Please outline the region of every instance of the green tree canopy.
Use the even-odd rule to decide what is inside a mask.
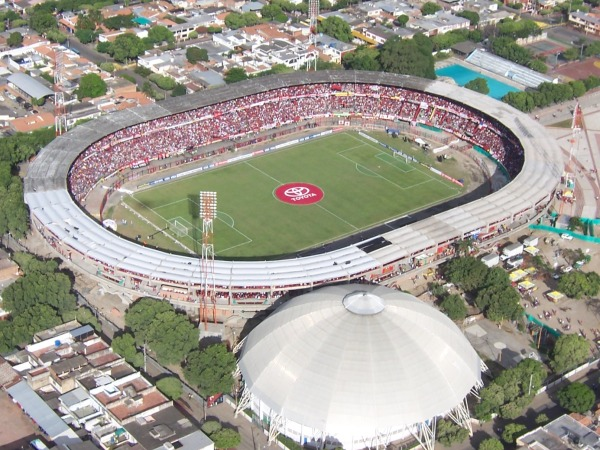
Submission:
[[[126,34],[119,35],[112,44],[111,51],[114,59],[119,62],[124,62],[130,59],[136,58],[145,51],[145,46],[141,39],[136,35],[129,33],[124,33]]]
[[[569,297],[577,299],[584,297],[591,297],[597,295],[600,289],[600,276],[595,272],[590,272],[586,273],[579,271],[572,271],[572,272],[562,275],[558,282],[558,289]]]
[[[230,84],[241,81],[246,80],[248,76],[243,68],[239,67],[233,67],[227,71],[225,75],[224,80],[227,84]]]
[[[576,334],[564,334],[559,337],[556,342],[550,356],[551,356],[550,366],[555,373],[562,373],[574,368],[586,361],[590,354],[590,350],[589,345],[586,339]]]
[[[486,79],[479,77],[478,77],[466,83],[464,87],[479,93],[487,95],[490,91],[488,84]]]
[[[582,414],[590,410],[594,404],[596,396],[593,390],[585,384],[578,382],[573,382],[561,389],[557,394],[558,404],[569,412],[574,412]]]
[[[457,16],[465,18],[469,20],[471,26],[477,26],[479,23],[480,18],[479,14],[473,11],[472,11],[465,10],[460,12],[456,13]]]
[[[160,44],[163,42],[171,43],[175,41],[173,32],[166,27],[161,25],[157,25],[150,28],[148,32],[148,38],[155,44]]]
[[[241,436],[237,431],[230,428],[222,428],[222,429],[213,433],[210,437],[215,444],[215,448],[220,449],[226,449],[237,448],[241,442]]]
[[[412,75],[435,80],[434,61],[432,54],[432,44],[430,39],[421,34],[417,34],[411,40],[404,40],[396,36],[386,41],[381,48],[379,57],[379,61],[383,71],[394,73]]]
[[[448,295],[441,301],[440,306],[442,309],[448,316],[451,320],[456,321],[463,320],[466,316],[467,312],[467,308],[465,302],[461,296],[456,294],[451,294],[453,295]]]
[[[192,64],[195,64],[200,61],[209,61],[208,51],[206,49],[193,46],[189,46],[186,50],[186,60]]]
[[[198,347],[198,330],[189,320],[187,315],[176,312],[172,305],[165,301],[159,301],[148,298],[142,298],[132,305],[125,314],[125,322],[133,334],[138,346],[145,345],[156,353],[157,359],[164,364],[178,363],[184,359],[188,353]]]
[[[432,2],[428,1],[422,5],[421,10],[422,15],[426,16],[434,14],[442,9],[436,2]]]
[[[132,334],[128,333],[124,333],[123,335],[117,336],[112,340],[111,345],[113,351],[123,357],[128,363],[137,368],[140,368],[144,362],[144,357],[142,353],[137,350],[135,340]]]
[[[129,15],[117,15],[109,17],[103,20],[103,24],[108,28],[112,30],[127,29],[134,27],[135,23],[133,21],[134,17],[133,13]]]
[[[467,292],[472,292],[483,287],[489,270],[487,266],[479,259],[472,257],[464,257],[460,258],[455,258],[451,260],[445,265],[444,270],[445,275],[448,280]]]
[[[405,27],[409,20],[410,20],[409,16],[402,14],[395,19],[397,23],[400,27]]]
[[[339,40],[343,42],[350,42],[352,39],[352,31],[350,25],[345,21],[341,18],[336,16],[329,16],[319,24],[318,31]]]
[[[103,79],[98,75],[94,73],[90,73],[85,75],[80,79],[79,87],[77,90],[77,96],[79,100],[86,98],[96,98],[105,95],[107,91],[107,86]]]
[[[343,55],[342,62],[343,66],[347,69],[358,70],[364,70],[377,71],[382,70],[378,60],[379,56],[379,51],[375,48],[364,45],[357,47],[354,52],[350,52]]]
[[[220,422],[219,422],[215,420],[207,420],[203,425],[202,423],[201,429],[207,436],[211,436],[214,433],[222,429],[223,428]]]
[[[235,356],[229,352],[224,344],[214,344],[203,350],[197,350],[189,354],[184,371],[185,376],[189,383],[198,387],[205,396],[215,395],[221,393],[230,393],[234,382],[233,375],[236,364]]]
[[[50,30],[59,28],[55,17],[52,13],[48,12],[39,11],[32,14],[29,19],[29,24],[31,28],[40,34],[44,34]]]
[[[461,427],[452,421],[444,419],[437,420],[436,429],[436,440],[446,447],[451,447],[453,444],[463,442],[466,440],[470,433],[465,428]]]
[[[7,39],[7,44],[12,48],[21,46],[23,42],[23,37],[21,33],[17,32],[12,32]]]
[[[495,438],[489,438],[484,440],[479,444],[478,449],[479,450],[504,450],[504,447],[500,440],[499,440]]]
[[[157,388],[167,397],[172,400],[176,400],[180,398],[183,393],[183,389],[181,381],[177,377],[172,376],[168,377],[162,378],[156,382]]]
[[[508,444],[514,444],[517,438],[523,434],[528,429],[525,425],[514,423],[508,423],[504,428],[502,435],[502,440]]]

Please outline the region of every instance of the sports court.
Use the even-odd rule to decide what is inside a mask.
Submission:
[[[536,56],[545,56],[556,55],[566,50],[566,48],[558,43],[547,39],[541,40],[527,45],[524,47],[528,49]]]
[[[437,175],[421,164],[408,161],[387,149],[352,132],[342,132],[301,143],[276,152],[252,158],[138,192],[125,199],[131,214],[115,218],[152,226],[146,230],[129,227],[129,232],[139,233],[144,241],[154,235],[150,245],[181,251],[175,240],[195,253],[200,251],[202,239],[202,221],[199,217],[199,191],[217,192],[217,217],[214,223],[215,254],[220,257],[256,257],[288,254],[336,240],[460,195],[463,191],[461,187]],[[452,162],[444,162],[449,175],[460,178],[460,167],[452,167]],[[394,145],[412,148],[413,144],[394,139]],[[382,133],[376,135],[377,140],[391,139]],[[128,227],[120,227],[121,233]]]

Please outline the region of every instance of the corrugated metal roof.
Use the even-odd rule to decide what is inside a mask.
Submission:
[[[42,98],[54,94],[53,91],[30,76],[26,74],[20,72],[11,75],[7,78],[9,82],[13,84],[28,95],[33,98]]]

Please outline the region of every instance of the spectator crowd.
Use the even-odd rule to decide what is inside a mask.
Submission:
[[[146,165],[151,161],[169,158],[214,143],[230,141],[283,126],[317,118],[339,115],[408,122],[412,125],[423,124],[442,129],[487,151],[506,168],[510,176],[514,177],[521,169],[524,157],[521,145],[511,132],[498,122],[482,113],[433,94],[397,87],[367,84],[339,84],[323,83],[287,87],[259,93],[145,122],[125,128],[104,137],[87,148],[76,160],[70,169],[68,179],[70,190],[77,201],[82,202],[93,187],[103,179],[124,171]]]

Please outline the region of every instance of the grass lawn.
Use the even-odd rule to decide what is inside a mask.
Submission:
[[[140,191],[125,199],[125,203],[161,230],[171,224],[166,233],[199,254],[202,240],[202,220],[198,218],[198,192],[203,191],[217,191],[217,218],[214,222],[215,256],[229,258],[258,258],[288,254],[335,240],[459,195],[463,192],[458,186],[445,180],[418,164],[408,164],[401,158],[395,157],[387,150],[353,132],[344,132],[308,141],[288,148]],[[325,194],[320,202],[309,205],[287,204],[277,198],[274,192],[282,184],[294,182],[310,183],[318,186]],[[121,212],[116,219],[126,218],[133,226],[120,227],[119,231],[130,236],[151,234],[152,228],[130,213]],[[149,244],[172,250],[182,251],[169,237],[158,233]],[[399,148],[407,144],[396,138],[391,144]],[[177,234],[172,224],[175,220],[181,225]],[[384,136],[376,135],[382,141]]]

